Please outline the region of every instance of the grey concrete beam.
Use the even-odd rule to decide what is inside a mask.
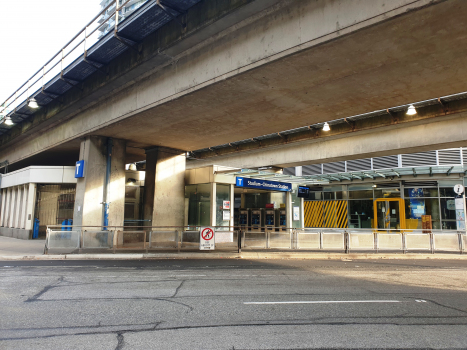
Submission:
[[[194,160],[187,162],[187,169],[191,169],[211,165],[217,165],[241,168],[255,168],[265,166],[274,166],[287,167],[364,158],[416,152],[455,147],[467,147],[467,111],[442,118],[438,118],[418,124],[400,124],[396,126],[369,130],[359,133],[341,135],[340,137],[330,138],[312,139],[307,141],[280,145],[224,155],[200,160]]]

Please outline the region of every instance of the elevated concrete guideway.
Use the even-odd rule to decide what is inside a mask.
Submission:
[[[79,148],[78,138],[88,135],[105,136],[125,140],[128,148],[140,150],[141,160],[145,158],[142,150],[158,145],[188,151],[326,121],[467,90],[464,78],[467,74],[465,19],[467,15],[467,3],[461,0],[439,1],[418,0],[376,1],[250,1],[213,21],[171,47],[172,56],[159,65],[154,58],[152,68],[135,76],[120,89],[99,88],[104,91],[94,100],[49,113],[50,125],[38,123],[4,139],[0,152],[0,159],[15,163],[46,151],[59,152],[61,147]],[[211,34],[207,38],[202,30]]]

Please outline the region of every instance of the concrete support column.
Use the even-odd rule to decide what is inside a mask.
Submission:
[[[10,201],[10,215],[9,220],[8,227],[13,228],[15,219],[17,203],[17,189],[16,187],[12,187]]]
[[[0,225],[0,226],[4,226],[5,215],[6,207],[6,203],[7,191],[8,190],[5,189],[1,190],[2,194],[1,208]]]
[[[80,160],[84,160],[84,177],[77,179],[76,193],[73,220],[73,224],[77,226],[96,226],[101,227],[103,224],[103,215],[104,189],[106,176],[107,154],[107,138],[96,136],[88,136],[81,142],[80,151]],[[111,157],[111,165],[110,182],[107,201],[110,202],[109,211],[109,226],[123,226],[124,216],[125,188],[125,141],[121,140],[113,139],[113,143]]]
[[[9,219],[11,211],[11,195],[12,189],[11,187],[6,189],[6,195],[5,193],[6,198],[5,211],[4,219],[2,225],[4,227],[8,227]]]
[[[22,195],[22,186],[17,186],[16,189],[16,199],[15,214],[13,226],[15,228],[19,228],[20,217],[21,215]]]
[[[144,213],[144,220],[151,220],[151,226],[183,226],[185,221],[185,179],[186,157],[183,151],[161,147],[157,147],[146,151],[146,165],[145,188]]]
[[[34,216],[36,197],[36,193],[37,185],[34,183],[30,183],[27,185],[28,187],[26,203],[26,210],[25,227],[23,227],[27,230],[32,230],[33,228]]]
[[[22,199],[21,218],[19,228],[20,228],[24,229],[26,224],[27,219],[26,215],[27,215],[28,192],[28,185],[23,185],[22,188],[22,194],[23,192]]]

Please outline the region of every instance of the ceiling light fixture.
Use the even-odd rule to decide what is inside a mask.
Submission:
[[[413,115],[417,114],[417,112],[414,106],[412,105],[411,104],[408,108],[407,112],[405,113],[408,115]]]
[[[39,108],[39,105],[38,105],[36,100],[34,98],[30,98],[28,102],[28,106],[33,109],[35,109]]]
[[[330,125],[326,122],[325,122],[322,129],[324,131],[330,131]]]
[[[7,116],[6,118],[5,116],[5,121],[3,122],[7,125],[13,125],[14,123],[11,118]]]

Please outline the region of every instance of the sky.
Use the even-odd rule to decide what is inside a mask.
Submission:
[[[0,0],[0,7],[2,15],[0,21],[0,105],[37,71],[71,39],[82,29],[100,12],[100,0]]]

